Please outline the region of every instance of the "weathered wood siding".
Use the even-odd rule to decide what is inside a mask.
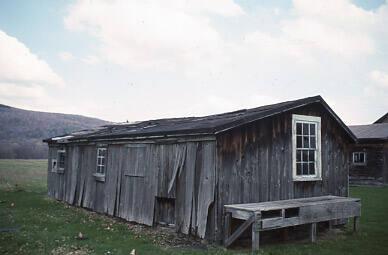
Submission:
[[[49,196],[76,206],[84,207],[98,212],[104,213],[142,224],[153,225],[155,221],[167,218],[168,223],[174,223],[178,231],[187,234],[191,233],[202,238],[206,235],[209,208],[214,201],[215,179],[215,141],[203,141],[201,142],[188,142],[172,144],[163,144],[135,143],[118,145],[112,144],[107,144],[107,160],[105,182],[98,181],[94,176],[96,169],[96,157],[97,145],[87,145],[67,144],[63,146],[66,150],[66,161],[64,173],[51,173],[51,160],[57,157],[57,146],[49,146],[48,192]],[[157,198],[161,201],[170,201],[170,203],[156,203]],[[160,207],[155,209],[155,205]]]
[[[366,152],[366,165],[361,165],[351,164],[350,171],[350,179],[352,183],[359,184],[371,184],[388,183],[388,143],[382,144],[374,144],[372,143],[368,144],[357,144],[351,147],[350,158],[353,152]]]
[[[349,142],[343,130],[339,125],[323,108],[320,104],[316,104],[255,122],[249,125],[231,130],[217,137],[217,169],[218,179],[216,192],[217,214],[215,230],[216,240],[222,240],[222,217],[223,205],[227,204],[260,202],[326,195],[348,196]],[[321,127],[322,145],[321,149],[322,167],[322,181],[294,182],[292,175],[292,113],[321,117]]]
[[[118,144],[108,143],[106,175],[105,182],[97,181],[93,175],[96,170],[96,145],[66,144],[66,166],[63,174],[48,172],[48,192],[50,196],[68,203],[140,223],[150,225],[159,222],[174,224],[177,231],[213,240],[222,240],[223,204],[248,203],[327,195],[348,196],[349,139],[345,132],[321,104],[317,103],[242,126],[217,135],[216,141],[190,141],[171,143],[150,140],[139,143]],[[292,113],[321,117],[321,135],[322,181],[294,182],[292,176]],[[57,146],[50,146],[49,159],[56,158]]]

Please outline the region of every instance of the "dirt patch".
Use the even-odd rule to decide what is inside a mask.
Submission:
[[[87,247],[88,246],[82,247],[72,245],[70,246],[65,245],[63,246],[57,247],[51,251],[51,254],[54,255],[87,255],[92,253],[92,250]]]
[[[214,245],[210,244],[205,240],[188,235],[176,232],[174,227],[158,225],[153,227],[148,226],[132,222],[129,222],[123,219],[91,211],[86,208],[75,207],[63,202],[58,202],[63,204],[66,209],[72,208],[76,210],[85,212],[89,221],[94,222],[98,219],[103,219],[104,222],[101,227],[105,230],[114,230],[114,224],[124,224],[132,234],[133,234],[134,238],[145,238],[149,239],[152,243],[158,246],[165,248],[186,248],[206,250],[211,247],[215,247]]]
[[[188,247],[196,249],[202,249],[206,250],[211,245],[206,242],[208,241],[197,238],[192,236],[186,235],[180,233],[176,233],[175,229],[172,227],[161,226],[151,227],[138,224],[134,223],[127,223],[128,229],[133,233],[140,236],[144,235],[151,239],[153,243],[159,246],[171,248],[183,248]]]

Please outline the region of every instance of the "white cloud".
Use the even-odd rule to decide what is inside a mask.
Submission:
[[[25,85],[13,84],[15,83],[0,82],[0,94],[2,99],[6,98],[10,100],[12,100],[16,98],[21,99],[39,99],[46,96],[46,95],[45,91],[43,87],[35,84],[31,84],[27,86]]]
[[[361,112],[361,108],[370,109],[372,104],[385,106],[383,94],[374,94],[372,103],[369,95],[360,93],[371,81],[381,87],[385,86],[384,72],[369,74],[369,70],[385,70],[387,64],[384,58],[388,53],[388,31],[386,27],[388,20],[388,5],[384,4],[376,10],[368,11],[357,6],[349,0],[331,0],[327,1],[295,0],[289,9],[280,7],[257,8],[257,12],[251,10],[244,12],[237,4],[230,0],[204,1],[126,1],[122,0],[102,1],[90,1],[80,0],[71,6],[65,19],[66,28],[87,33],[96,39],[94,55],[80,59],[87,64],[107,63],[124,67],[145,88],[137,87],[133,89],[136,93],[129,93],[119,109],[128,108],[129,104],[137,109],[139,105],[148,106],[148,113],[137,111],[138,116],[151,116],[160,117],[161,112],[177,112],[176,105],[165,105],[161,99],[183,97],[186,92],[193,95],[181,101],[191,106],[179,109],[181,115],[189,115],[193,112],[203,114],[246,107],[252,99],[251,107],[276,101],[321,94],[331,102],[335,102],[335,108],[344,119],[353,123],[365,121],[365,117],[351,112]],[[162,105],[152,108],[139,98],[142,92],[154,105]],[[160,93],[153,97],[150,90]],[[164,88],[155,91],[156,84]],[[254,100],[252,95],[260,95]]]
[[[58,56],[61,60],[66,62],[69,61],[73,60],[74,58],[73,54],[69,52],[63,51],[64,52],[60,52],[58,55]]]
[[[209,19],[204,13],[216,14],[230,17],[242,14],[241,8],[230,0],[204,1],[172,1],[164,2],[154,1],[102,1],[94,2],[81,0],[72,6],[68,15],[65,20],[66,27],[73,30],[86,31],[97,38],[100,43],[100,51],[101,57],[108,61],[134,69],[145,68],[154,68],[173,69],[195,63],[200,64],[204,58],[211,59],[213,55],[218,58],[222,56],[217,48],[223,45],[219,34],[212,26]]]
[[[235,61],[231,56],[235,50],[237,55],[241,50],[255,52],[257,57],[261,57],[260,53],[273,52],[306,59],[316,54],[329,54],[342,55],[346,57],[356,57],[375,53],[375,43],[369,32],[376,24],[378,20],[376,13],[364,10],[356,6],[347,0],[314,1],[304,0],[295,0],[290,14],[280,16],[281,22],[275,27],[278,31],[271,33],[263,30],[261,26],[245,34],[247,44],[243,41],[226,40],[214,24],[211,14],[232,18],[247,16],[237,4],[230,0],[204,1],[139,1],[90,1],[80,0],[69,8],[69,13],[65,20],[66,28],[73,30],[86,31],[98,39],[100,46],[100,58],[132,69],[147,68],[155,68],[167,70],[188,69],[191,73],[196,68],[205,69],[212,66],[221,65]]]
[[[55,86],[63,86],[64,84],[63,80],[54,72],[46,62],[35,55],[22,43],[15,38],[8,35],[4,32],[0,30],[0,82],[4,82],[16,84],[28,84],[32,83],[37,84]]]
[[[285,35],[290,40],[300,41],[305,48],[320,49],[330,53],[349,55],[368,54],[374,53],[375,47],[373,40],[370,36],[369,31],[375,23],[375,18],[373,13],[364,10],[356,6],[347,0],[312,1],[304,0],[294,0],[294,18],[286,21],[282,28]]]
[[[15,38],[8,35],[4,32],[0,30],[0,100],[2,103],[9,104],[13,106],[22,107],[30,109],[49,104],[53,105],[57,102],[49,96],[48,91],[50,89],[59,89],[64,86],[64,82],[61,77],[56,74],[45,61],[41,59],[30,51],[26,46]]]
[[[386,73],[382,71],[378,70],[375,70],[370,73],[370,78],[377,86],[381,88],[388,89],[388,73]]]
[[[82,62],[87,64],[90,65],[95,65],[99,63],[100,63],[100,61],[98,57],[93,55],[88,55],[90,56],[87,56],[81,59]]]

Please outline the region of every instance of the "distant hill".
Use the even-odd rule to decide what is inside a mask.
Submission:
[[[42,139],[71,132],[78,130],[86,129],[107,124],[109,124],[109,122],[103,120],[77,115],[32,111],[20,109],[0,104],[0,158],[15,158],[28,159],[47,158],[47,145],[42,142]]]

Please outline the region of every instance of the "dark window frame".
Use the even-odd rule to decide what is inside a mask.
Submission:
[[[364,151],[357,151],[352,153],[352,164],[355,165],[363,166],[367,165],[367,153]],[[359,159],[357,161],[361,159],[361,154],[362,156],[363,162],[356,162],[355,158]]]

